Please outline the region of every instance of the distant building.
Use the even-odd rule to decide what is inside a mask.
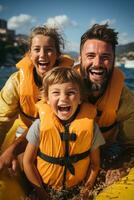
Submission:
[[[7,28],[7,21],[3,19],[0,19],[0,40],[4,41],[8,41],[7,40],[12,43],[14,42],[15,36],[15,30],[11,30]]]
[[[7,29],[7,21],[2,19],[0,19],[0,29]]]

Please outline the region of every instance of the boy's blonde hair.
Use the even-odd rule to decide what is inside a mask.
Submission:
[[[48,92],[49,86],[53,85],[54,84],[60,84],[70,82],[78,85],[80,93],[81,101],[83,98],[84,92],[83,88],[83,84],[82,80],[80,76],[73,68],[61,67],[54,67],[54,68],[47,72],[44,78],[43,77],[42,94],[43,99],[47,100],[48,98]]]

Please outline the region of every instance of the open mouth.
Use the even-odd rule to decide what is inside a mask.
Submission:
[[[45,69],[47,69],[45,68],[49,66],[49,63],[47,62],[42,62],[44,61],[40,62],[42,61],[38,62],[39,67],[40,66],[42,70]]]
[[[69,112],[71,110],[71,106],[58,106],[58,110],[61,112]]]
[[[102,76],[105,74],[106,70],[102,69],[90,69],[87,71],[93,75]]]

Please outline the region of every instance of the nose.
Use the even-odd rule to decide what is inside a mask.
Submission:
[[[40,52],[40,58],[47,58],[47,51],[46,51],[43,49],[41,49]]]
[[[61,93],[60,95],[60,99],[61,101],[65,101],[66,100],[68,95],[64,93]]]
[[[95,57],[93,63],[93,65],[97,68],[98,68],[102,65],[102,61],[100,56],[99,55]]]

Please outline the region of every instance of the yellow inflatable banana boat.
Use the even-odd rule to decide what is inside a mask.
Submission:
[[[134,168],[132,168],[127,176],[124,177],[119,181],[104,189],[95,199],[96,200],[134,200]]]
[[[106,188],[101,192],[98,195],[95,199],[96,200],[114,200],[112,199],[119,200],[133,200],[134,198],[134,168],[132,168],[127,176],[124,177],[119,181]],[[7,171],[3,171],[5,172],[0,173],[0,200],[21,200],[26,198],[24,183],[20,175],[16,177],[12,176],[12,178]],[[16,130],[18,126],[18,120],[16,120],[14,124],[8,133],[6,137],[2,146],[2,150],[4,150],[11,144],[14,139]]]
[[[25,191],[26,187],[24,181],[20,175],[19,173],[17,176],[11,176],[11,175],[8,170],[3,170],[5,171],[0,172],[0,200],[24,200],[26,196]],[[18,126],[18,120],[16,120],[13,125],[9,132],[8,132],[6,137],[1,148],[3,152],[13,141],[15,137],[16,130]]]

